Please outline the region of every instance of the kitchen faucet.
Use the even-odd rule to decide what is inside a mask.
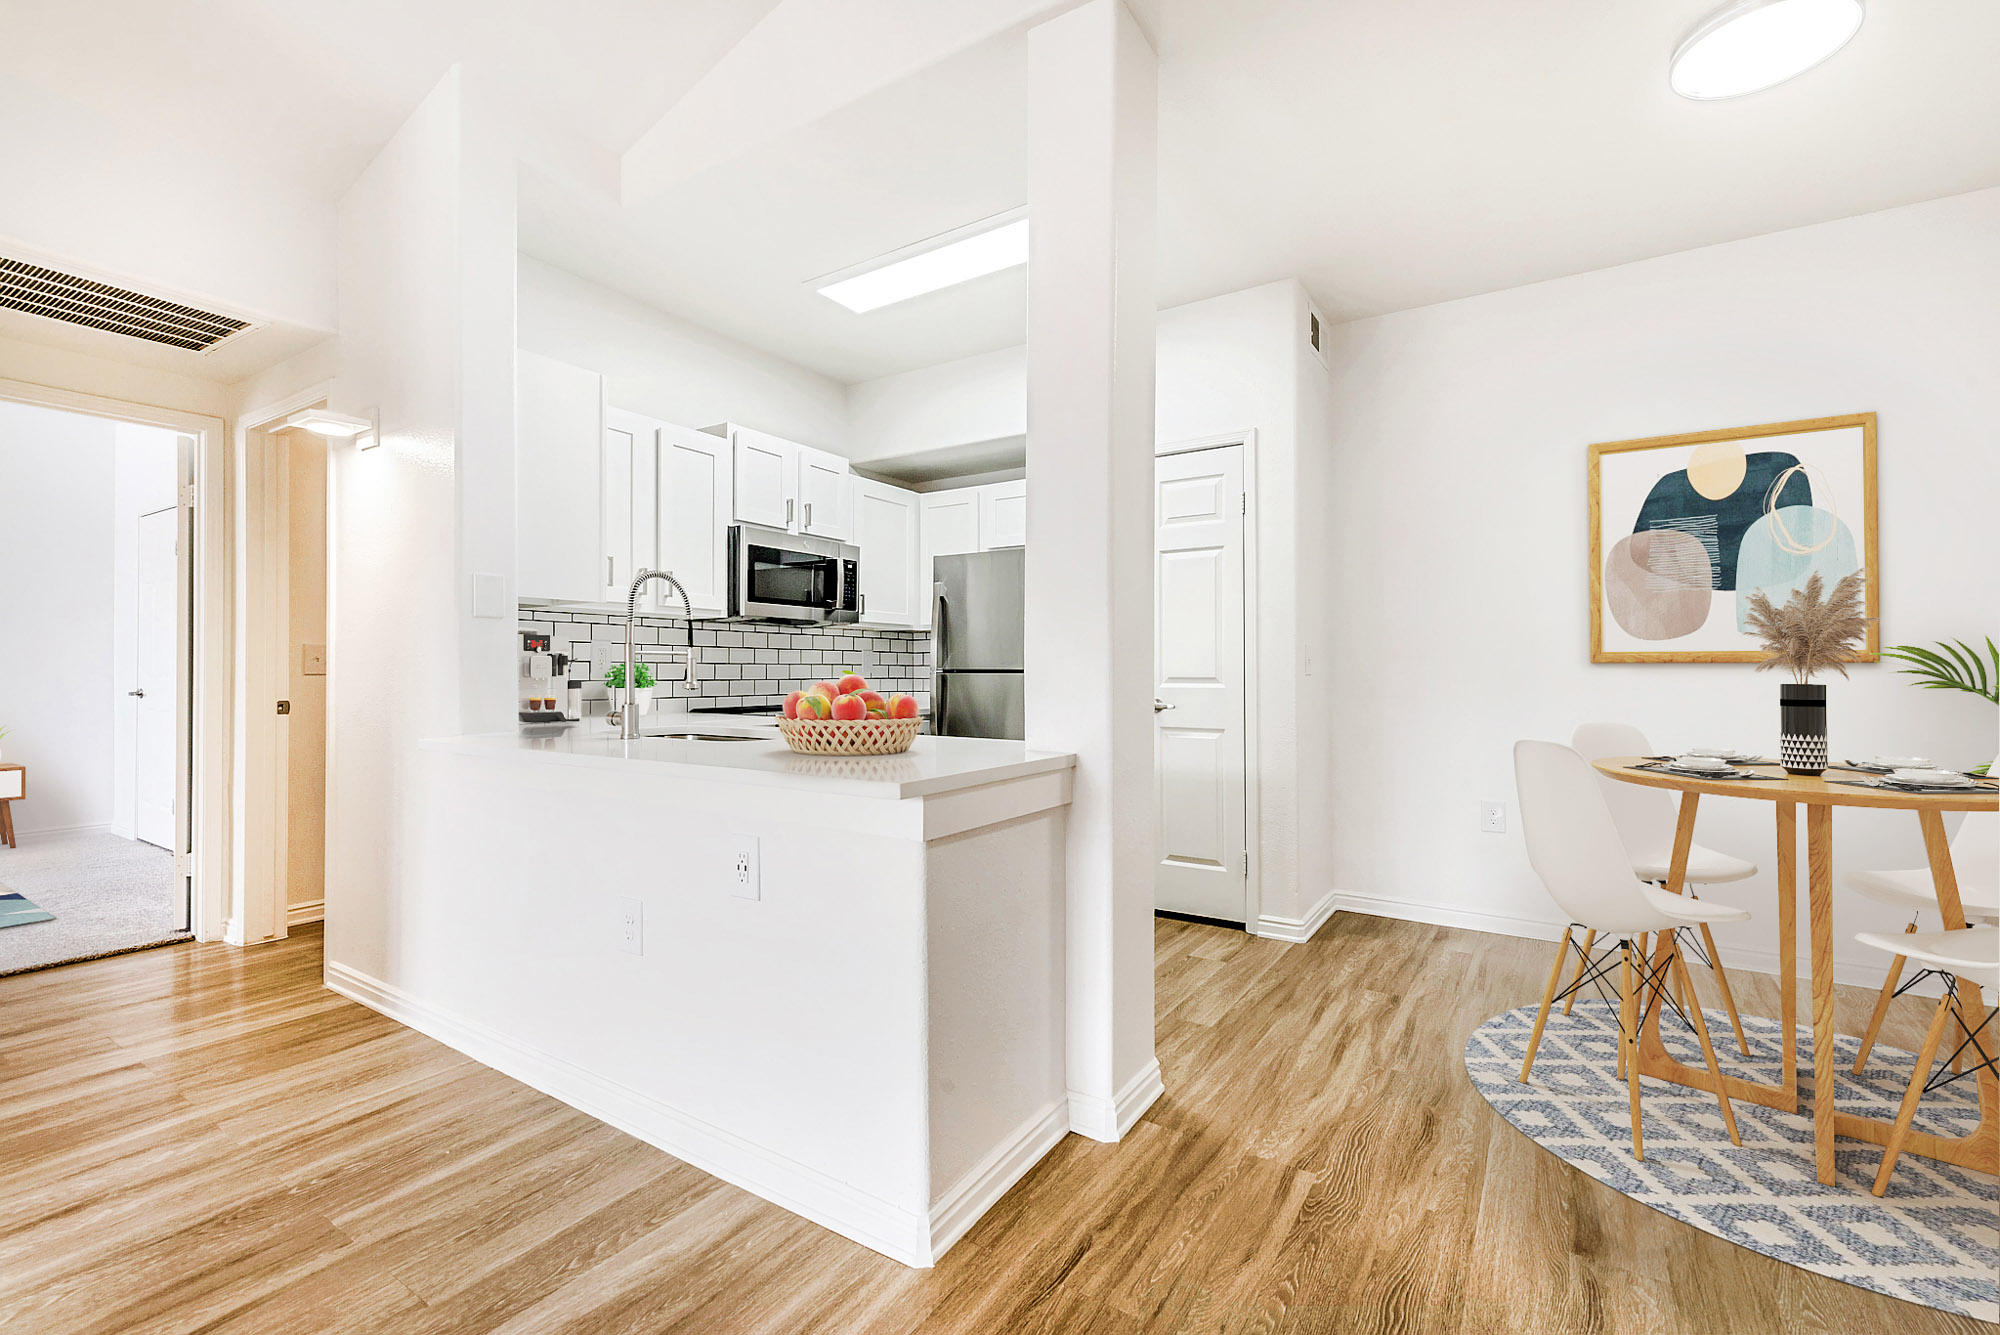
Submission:
[[[679,595],[687,627],[688,643],[684,650],[671,652],[684,659],[685,669],[683,680],[690,688],[694,685],[696,660],[693,636],[691,604],[687,592],[669,571],[641,569],[634,578],[629,591],[627,614],[625,620],[624,701],[622,709],[611,712],[610,720],[618,726],[621,739],[630,740],[639,737],[636,697],[637,686],[634,641],[634,625],[637,613],[637,601],[642,585],[650,579],[661,579]]]

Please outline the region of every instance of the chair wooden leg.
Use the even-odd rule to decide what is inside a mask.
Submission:
[[[1708,925],[1704,923],[1699,926],[1703,943],[1726,1010],[1731,1021],[1740,1050],[1746,1058],[1751,1055],[1736,1003],[1722,962]]]
[[[1624,1074],[1628,1084],[1634,1158],[1643,1161],[1643,1139],[1641,1126],[1640,1079],[1637,1062],[1637,1036],[1639,1024],[1638,996],[1631,941],[1622,942],[1620,1051],[1624,1054]]]
[[[1716,1084],[1716,1095],[1732,1144],[1740,1146],[1741,1142],[1731,1103],[1724,1087],[1723,1079],[1701,1008],[1698,1003],[1689,1008],[1708,1069]],[[1693,984],[1686,967],[1684,959],[1676,943],[1671,953],[1671,960],[1676,975],[1688,993],[1693,994]]]
[[[1577,994],[1576,990],[1581,982],[1590,962],[1590,956],[1595,938],[1595,929],[1587,929],[1579,963],[1569,985],[1571,989],[1563,1004],[1562,1013],[1566,1016],[1571,1013]]]
[[[1621,943],[1620,948],[1622,953],[1623,967],[1629,971],[1633,957],[1643,960],[1650,958],[1648,950],[1648,934],[1643,933],[1638,936],[1636,946],[1629,940]],[[1622,1038],[1617,1049],[1616,1078],[1623,1081],[1626,1077],[1626,1064],[1627,1050]],[[1623,985],[1621,981],[1621,1001],[1620,1006],[1621,1026],[1623,1022]]]
[[[1557,956],[1550,973],[1536,1021],[1533,1027],[1519,1079],[1521,1083],[1527,1083],[1552,1005],[1554,996],[1559,986],[1563,966],[1571,939],[1572,927],[1566,927],[1558,947]]]
[[[1897,988],[1907,958],[1899,955],[1894,958],[1884,984],[1879,994],[1869,1023],[1861,1040],[1860,1047],[1853,1069],[1855,1076],[1862,1073],[1885,1018],[1887,1010]],[[1913,920],[1905,929],[1905,934],[1914,933],[1918,927]]]
[[[1903,1144],[1909,1133],[1916,1109],[1951,1012],[1951,998],[1948,992],[1939,1002],[1917,1059],[1910,1084],[1907,1089],[1882,1157],[1872,1189],[1873,1195],[1880,1197],[1884,1195]]]

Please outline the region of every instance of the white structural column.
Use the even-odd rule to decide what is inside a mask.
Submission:
[[[1066,1078],[1073,1131],[1115,1142],[1162,1090],[1153,1044],[1153,798],[1151,502],[1154,428],[1156,56],[1121,0],[1092,0],[1030,31],[1029,126],[1028,469],[1032,485],[1026,549],[1026,713],[1030,743],[1079,755],[1067,842],[1066,985]]]

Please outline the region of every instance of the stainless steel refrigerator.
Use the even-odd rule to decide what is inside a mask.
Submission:
[[[1024,688],[1024,549],[1018,548],[934,558],[932,577],[932,730],[939,735],[1022,740],[1025,733]]]

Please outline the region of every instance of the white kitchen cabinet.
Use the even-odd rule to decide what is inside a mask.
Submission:
[[[657,433],[663,422],[615,408],[606,408],[600,471],[601,577],[599,600],[623,605],[637,571],[654,565],[657,553]]]
[[[854,541],[860,551],[860,589],[863,599],[862,624],[913,628],[919,624],[920,603],[919,596],[920,500],[917,493],[855,476],[851,480],[854,515]]]
[[[795,531],[845,542],[853,540],[854,525],[851,512],[850,469],[848,461],[843,457],[802,445],[795,447],[797,482],[795,492],[799,501]]]
[[[917,626],[926,629],[931,626],[931,593],[933,562],[935,557],[980,551],[980,500],[977,487],[920,494],[920,556],[919,560]]]
[[[735,520],[790,531],[795,530],[797,519],[797,471],[799,447],[795,443],[744,427],[729,425],[711,429],[712,433],[725,435],[732,445],[733,509]]]
[[[1026,546],[1026,480],[988,484],[977,488],[980,506],[980,551]]]
[[[600,482],[606,408],[604,378],[597,373],[521,350],[516,363],[517,421],[517,589],[522,599],[590,603],[601,599],[604,580]]]
[[[663,424],[658,428],[658,567],[672,573],[686,590],[696,615],[723,615],[726,611],[727,584],[726,539],[733,512],[732,487],[733,459],[730,441],[702,431]],[[680,605],[662,582],[649,586],[663,609],[678,613]]]

